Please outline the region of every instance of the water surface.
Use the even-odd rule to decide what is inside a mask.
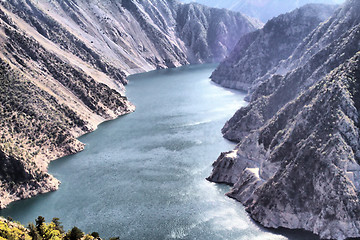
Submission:
[[[297,232],[271,232],[260,227],[251,221],[241,204],[224,196],[230,187],[207,182],[205,178],[211,173],[211,165],[221,151],[227,151],[233,148],[234,144],[222,138],[220,131],[224,124],[240,106],[245,106],[244,93],[224,89],[210,82],[209,77],[215,65],[200,65],[183,67],[176,69],[162,70],[130,76],[127,91],[128,98],[137,106],[136,112],[100,125],[97,131],[79,138],[87,146],[83,152],[54,161],[50,165],[49,171],[62,182],[58,191],[11,204],[8,209],[0,211],[0,215],[9,216],[26,224],[42,214],[48,222],[54,217],[59,217],[66,229],[76,226],[86,232],[98,231],[104,237],[118,236],[122,239],[195,239],[205,240],[238,239],[242,240],[255,239],[311,239],[311,235]]]

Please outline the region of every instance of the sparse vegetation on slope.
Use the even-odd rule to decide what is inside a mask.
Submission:
[[[58,56],[48,51],[35,40],[19,29],[13,20],[0,10],[1,23],[0,27],[2,42],[0,46],[2,54],[0,58],[0,156],[0,208],[5,207],[9,202],[24,198],[28,198],[37,194],[52,191],[57,189],[59,182],[47,173],[47,165],[50,160],[66,155],[75,153],[83,149],[83,144],[75,139],[81,134],[92,131],[94,125],[72,105],[63,100],[68,94],[70,99],[77,99],[79,105],[83,105],[90,114],[96,115],[103,119],[111,119],[115,117],[133,111],[132,107],[125,97],[115,90],[102,83],[97,82],[85,73],[63,60]],[[49,81],[45,86],[39,79],[48,77]],[[69,93],[60,93],[65,90]]]
[[[88,63],[92,64],[96,68],[109,75],[115,80],[119,81],[123,84],[127,83],[126,77],[124,72],[105,62],[101,56],[68,31],[59,23],[38,9],[32,1],[14,0],[9,0],[1,3],[9,10],[13,12],[36,29],[39,33],[53,42],[61,46],[61,48],[66,50]]]

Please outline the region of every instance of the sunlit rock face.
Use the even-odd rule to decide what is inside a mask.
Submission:
[[[221,61],[234,47],[240,37],[248,32],[256,30],[259,26],[257,22],[247,18],[240,13],[231,12],[227,10],[215,9],[196,4],[181,4],[177,1],[153,0],[138,1],[134,0],[120,1],[95,1],[73,0],[64,1],[60,0],[54,1],[40,0],[32,3],[42,12],[54,19],[70,32],[85,43],[91,49],[95,50],[115,66],[121,69],[126,73],[134,73],[163,68],[180,66],[185,64]],[[54,37],[49,27],[44,37]],[[26,6],[25,16],[31,14]],[[19,9],[19,4],[14,7]],[[36,21],[42,21],[38,17]]]
[[[281,15],[271,20],[261,29],[243,36],[229,56],[224,60],[212,74],[211,79],[215,82],[225,87],[247,91],[252,87],[255,82],[273,68],[278,66],[281,61],[289,58],[299,44],[303,42],[303,39],[321,23],[330,17],[337,7],[332,5],[310,4],[286,14]]]
[[[289,71],[282,74],[278,72],[269,73],[254,88],[249,105],[238,110],[223,128],[223,133],[226,138],[239,142],[235,150],[223,154],[213,163],[214,169],[208,180],[234,185],[228,195],[243,203],[253,219],[265,226],[274,228],[283,227],[295,229],[305,229],[313,232],[325,239],[343,239],[360,236],[360,208],[358,195],[360,190],[359,171],[359,120],[360,46],[359,1],[348,1],[345,5],[336,11],[328,21],[322,23],[301,41],[289,58],[278,65],[288,67]]]

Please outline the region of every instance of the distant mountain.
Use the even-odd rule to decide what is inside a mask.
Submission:
[[[322,22],[329,18],[335,10],[337,6],[318,4],[308,4],[289,13],[281,15],[267,22],[263,28],[254,32],[248,34],[242,37],[232,52],[217,68],[212,74],[211,79],[215,82],[226,87],[248,91],[257,79],[264,76],[270,70],[275,67],[283,60],[287,59],[293,52],[296,47],[302,42],[304,38]]]
[[[312,3],[335,4],[341,4],[346,0],[300,0],[294,1],[272,0],[228,0],[224,1],[210,0],[180,0],[185,3],[195,2],[209,6],[214,7],[221,8],[225,8],[230,10],[237,11],[241,12],[251,17],[259,19],[265,23],[272,18],[284,13],[291,11],[306,4]]]
[[[228,54],[242,35],[257,29],[257,25],[241,14],[194,4],[182,5],[176,1],[154,0],[135,1],[55,0],[9,0],[0,2],[0,137],[0,209],[15,200],[31,197],[40,193],[56,190],[59,184],[57,180],[46,172],[49,161],[80,151],[85,147],[75,138],[95,129],[99,123],[134,111],[135,107],[129,102],[124,94],[127,74],[142,72],[162,68],[174,67],[187,64],[220,61]]]
[[[217,161],[213,164],[214,168],[209,180],[234,185],[228,195],[243,203],[253,219],[268,227],[281,227],[310,230],[325,239],[341,239],[360,237],[360,168],[359,115],[360,51],[360,2],[356,0],[348,0],[340,9],[336,10],[330,19],[322,23],[301,41],[290,56],[268,72],[255,84],[250,103],[247,107],[239,109],[223,128],[224,137],[239,142],[234,151],[221,154]]]

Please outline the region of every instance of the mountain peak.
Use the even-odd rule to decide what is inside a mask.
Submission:
[[[244,90],[248,90],[257,79],[262,77],[269,71],[280,63],[280,61],[287,59],[292,54],[294,50],[308,34],[312,32],[323,20],[330,17],[337,7],[330,5],[314,4],[304,6],[289,13],[283,14],[267,22],[262,29],[256,31],[242,37],[235,48],[226,60],[222,62],[212,75],[212,80],[226,87]]]

